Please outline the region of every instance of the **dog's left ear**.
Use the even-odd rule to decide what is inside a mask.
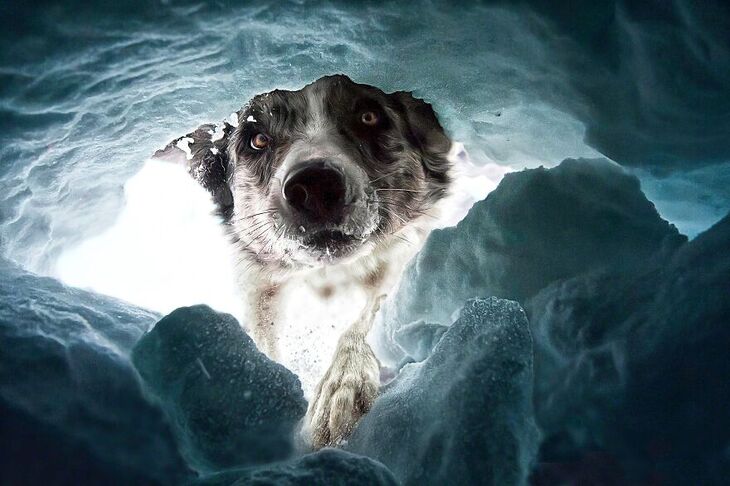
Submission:
[[[390,94],[391,98],[402,112],[408,125],[407,137],[412,145],[421,151],[423,164],[427,174],[443,184],[449,182],[447,173],[450,165],[447,156],[451,147],[451,141],[444,131],[431,105],[422,99],[416,98],[410,92],[401,91]]]

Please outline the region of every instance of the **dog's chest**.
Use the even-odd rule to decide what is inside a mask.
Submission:
[[[350,325],[357,320],[366,302],[364,289],[346,278],[346,275],[333,275],[332,268],[324,272],[314,272],[306,276],[293,279],[282,289],[280,316],[276,324],[276,336],[278,341],[279,361],[299,376],[305,395],[310,397],[317,383],[325,373],[333,357],[339,338]]]

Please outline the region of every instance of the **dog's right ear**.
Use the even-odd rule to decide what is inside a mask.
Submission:
[[[217,125],[209,124],[200,126],[193,132],[172,141],[166,146],[153,154],[153,158],[180,164],[185,166],[191,176],[202,186],[209,191],[217,207],[219,213],[225,220],[229,219],[232,213],[234,201],[229,182],[231,171],[228,149],[229,140],[236,128],[226,122]]]
[[[411,92],[399,91],[389,95],[395,102],[404,116],[408,126],[407,136],[410,143],[421,152],[423,164],[427,174],[439,183],[446,184],[448,180],[448,170],[450,166],[447,157],[451,147],[451,141],[445,132],[438,119],[436,114],[431,105],[422,99],[414,97]]]

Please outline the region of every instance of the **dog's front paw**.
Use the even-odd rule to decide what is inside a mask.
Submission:
[[[348,437],[361,417],[368,412],[378,393],[379,381],[379,364],[373,352],[363,338],[343,336],[336,353],[334,361],[318,385],[307,412],[307,428],[312,447],[316,449],[339,444]]]

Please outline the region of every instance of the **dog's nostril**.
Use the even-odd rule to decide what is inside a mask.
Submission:
[[[308,162],[295,169],[289,174],[284,183],[283,194],[288,205],[295,210],[304,214],[307,218],[319,220],[330,220],[339,218],[345,205],[346,191],[345,179],[342,173],[325,161]]]
[[[304,205],[308,202],[309,195],[307,190],[305,186],[301,184],[293,184],[285,190],[285,197],[290,204],[295,206],[299,206]]]

